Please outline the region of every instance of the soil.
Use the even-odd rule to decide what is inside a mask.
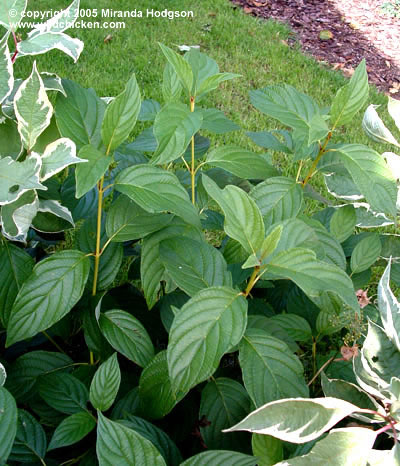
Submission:
[[[231,0],[231,2],[243,8],[245,13],[266,19],[270,18],[287,23],[293,31],[295,36],[295,40],[299,41],[304,51],[312,55],[319,61],[327,62],[335,69],[341,69],[346,76],[351,76],[355,68],[364,57],[366,60],[370,83],[374,84],[382,91],[400,100],[400,18],[392,17],[385,14],[381,6],[386,0]],[[320,39],[321,32],[328,38]]]

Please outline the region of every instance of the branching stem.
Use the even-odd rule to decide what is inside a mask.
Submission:
[[[302,187],[304,188],[312,176],[313,176],[317,166],[324,153],[326,152],[326,148],[332,136],[332,132],[330,131],[327,136],[324,143],[320,148],[319,152],[310,169],[306,177],[302,183]]]

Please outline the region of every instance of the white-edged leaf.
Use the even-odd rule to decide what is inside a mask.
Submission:
[[[43,23],[36,24],[34,29],[33,29],[28,33],[28,37],[31,37],[35,35],[48,32],[59,33],[64,31],[72,27],[76,20],[79,16],[79,12],[80,0],[73,0],[71,4],[65,9],[60,11],[45,22]]]
[[[1,210],[1,218],[2,232],[5,237],[13,241],[25,242],[31,224],[38,211],[39,203],[38,197],[35,190],[26,192],[14,202],[3,206]]]
[[[371,228],[383,226],[393,225],[393,220],[391,220],[383,213],[378,213],[373,211],[367,203],[352,203],[356,210],[356,226],[363,228]]]
[[[65,250],[56,253],[38,263],[34,268],[32,273],[23,284],[17,296],[10,314],[7,332],[7,346],[35,335],[39,332],[47,329],[66,315],[82,296],[89,272],[89,260],[81,251]]]
[[[245,387],[255,405],[259,406],[271,401],[283,398],[288,398],[300,395],[305,397],[309,395],[308,388],[303,377],[303,366],[297,357],[292,353],[287,345],[283,341],[271,336],[261,329],[250,328],[246,330],[245,334],[239,345],[239,360],[242,371],[244,383]]]
[[[135,363],[142,367],[146,366],[154,356],[154,348],[150,337],[141,322],[125,311],[114,309],[100,314],[99,320],[99,324],[101,331],[113,348]]]
[[[0,4],[0,25],[4,26],[6,29],[11,30],[15,32],[18,28],[20,22],[23,17],[27,4],[27,0],[3,0]],[[9,12],[12,11],[12,14]]]
[[[390,152],[384,152],[382,155],[385,159],[391,171],[394,178],[398,181],[400,180],[400,156],[394,153]]]
[[[68,208],[61,205],[59,201],[51,200],[45,200],[39,199],[38,213],[49,214],[51,215],[51,219],[53,220],[55,216],[67,222],[74,227],[74,221],[71,213]],[[39,231],[43,231],[41,229],[41,225],[36,224],[37,217],[36,216],[33,226],[33,228]],[[54,229],[51,230],[53,233]]]
[[[0,364],[0,387],[3,387],[5,383],[7,376],[7,374],[4,366],[1,362]]]
[[[37,70],[36,62],[34,62],[31,75],[21,84],[16,93],[14,99],[14,107],[15,113],[18,123],[18,130],[25,148],[28,150],[32,149],[41,133],[50,125],[51,117],[53,113],[53,107],[48,98],[45,89],[42,78]]]
[[[69,446],[80,441],[94,429],[96,425],[96,420],[92,415],[85,411],[81,411],[65,418],[56,428],[51,439],[48,449],[49,451],[58,448]]]
[[[360,273],[367,269],[375,263],[379,256],[381,252],[382,248],[382,244],[378,234],[373,234],[361,239],[357,244],[353,250],[351,256],[350,266],[353,274],[356,273]]]
[[[63,52],[72,58],[76,63],[84,47],[84,43],[80,40],[76,38],[72,38],[64,33],[52,32],[44,32],[42,33],[33,35],[22,41],[18,45],[19,56],[36,55],[43,54],[53,49],[57,49]]]
[[[47,441],[45,431],[36,419],[27,411],[20,409],[18,411],[18,425],[15,439],[9,459],[9,460],[22,463],[37,462],[39,458],[42,462],[46,454]]]
[[[387,108],[390,115],[394,121],[398,129],[400,130],[400,105],[399,100],[392,98],[389,95],[388,100],[388,104]]]
[[[231,432],[242,430],[249,431],[255,433],[270,435],[285,441],[296,443],[304,443],[316,439],[331,428],[340,421],[351,414],[358,411],[360,409],[352,404],[342,400],[330,397],[313,399],[301,398],[283,399],[266,404],[251,413],[238,424],[224,431]]]
[[[255,466],[260,463],[258,463],[258,458],[247,455],[237,452],[233,451],[221,450],[210,450],[196,455],[184,461],[180,466],[211,466]]]
[[[9,34],[5,34],[0,43],[0,104],[9,96],[13,89],[14,83],[13,66],[11,60],[10,52],[8,46],[8,42]],[[1,25],[1,19],[0,22]]]
[[[100,466],[113,466],[117,465],[132,466],[167,466],[164,460],[159,452],[150,441],[131,429],[119,423],[110,420],[103,416],[101,412],[98,412],[98,420],[96,449],[98,461]]]
[[[362,122],[362,126],[367,135],[372,139],[378,142],[389,143],[394,145],[400,148],[400,145],[392,134],[384,124],[375,109],[379,107],[379,105],[370,104],[366,110]]]
[[[200,291],[187,302],[176,315],[170,330],[167,352],[169,373],[174,391],[186,392],[199,383],[205,380],[215,372],[222,357],[229,349],[239,343],[245,330],[247,322],[247,303],[244,297],[236,290],[226,287],[210,287]]]
[[[227,145],[218,147],[207,154],[206,161],[209,165],[224,169],[233,174],[242,178],[249,179],[264,179],[278,174],[277,169],[270,165],[262,155],[234,146]]]
[[[44,181],[61,171],[66,167],[70,165],[85,162],[83,159],[76,157],[76,147],[74,142],[67,138],[60,138],[47,146],[41,158],[42,160],[42,166],[40,176],[41,181]]]
[[[17,431],[17,409],[14,397],[4,387],[0,387],[0,455],[1,461],[6,461],[11,451]]]
[[[121,375],[116,352],[111,357],[101,364],[97,370],[92,380],[89,395],[91,404],[98,410],[105,411],[109,409],[113,403],[117,395],[121,380]]]
[[[112,158],[106,155],[89,144],[80,148],[79,155],[81,161],[86,162],[77,166],[75,171],[76,187],[76,192],[75,197],[78,199],[91,190],[106,172],[109,166],[112,162]]]

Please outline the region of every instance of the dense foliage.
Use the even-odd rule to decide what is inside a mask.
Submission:
[[[397,425],[400,398],[399,305],[389,286],[390,272],[398,284],[399,237],[383,230],[396,224],[400,157],[390,152],[381,155],[366,146],[341,141],[341,126],[349,125],[368,100],[368,81],[364,61],[360,64],[349,83],[339,90],[330,107],[322,108],[310,97],[287,85],[273,85],[249,93],[253,106],[288,129],[247,133],[262,148],[281,153],[297,167],[297,177],[284,176],[269,154],[227,145],[212,146],[208,134],[223,134],[240,128],[219,110],[202,107],[203,97],[237,75],[220,71],[216,62],[195,48],[182,55],[160,43],[166,62],[162,86],[164,103],[142,99],[134,73],[119,96],[99,98],[93,90],[37,69],[36,62],[27,80],[13,79],[13,63],[22,56],[40,54],[57,47],[77,61],[84,44],[66,35],[60,21],[71,24],[79,13],[79,0],[17,42],[14,28],[26,6],[26,0],[9,0],[0,7],[0,23],[7,31],[0,44],[0,100],[2,109],[0,159],[1,236],[0,241],[0,320],[3,331],[0,370],[0,464],[232,465],[323,464],[340,457],[340,465],[398,464]],[[372,106],[366,110],[362,126],[372,138],[399,146]],[[371,268],[387,266],[379,284],[379,309],[369,302],[364,289],[371,281]],[[330,200],[311,185],[316,174],[323,176]],[[400,129],[400,105],[390,98],[388,111]],[[132,142],[129,138],[139,120],[146,127]],[[12,6],[18,14],[11,24],[7,11]],[[351,415],[358,423],[349,426],[341,421]],[[7,43],[13,38],[17,49],[12,56]],[[308,215],[311,200],[315,206],[313,216]],[[368,336],[363,341],[368,317]]]

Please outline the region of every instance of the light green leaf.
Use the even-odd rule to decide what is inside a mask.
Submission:
[[[168,62],[164,69],[163,76],[162,91],[165,102],[177,101],[181,95],[182,91],[182,85],[180,79],[178,79],[177,75],[174,70],[173,66]]]
[[[0,138],[2,141],[0,148],[0,158],[10,157],[14,160],[17,160],[21,154],[23,150],[23,148],[20,136],[18,132],[17,125],[16,121],[12,120],[6,117],[1,123],[0,119]],[[2,108],[4,114],[4,105]]]
[[[2,207],[1,214],[2,232],[5,237],[13,241],[27,242],[26,241],[27,234],[32,222],[38,211],[39,206],[39,202],[37,194],[35,190],[32,190],[25,193],[15,201]]]
[[[310,325],[304,318],[299,316],[295,314],[279,314],[275,316],[272,316],[269,320],[277,324],[286,331],[291,338],[296,341],[305,342],[311,342],[312,332]]]
[[[305,397],[309,394],[307,385],[304,380],[302,364],[283,341],[271,336],[261,329],[256,329],[253,328],[246,330],[245,335],[239,345],[239,361],[242,371],[244,384],[253,402],[257,407],[267,402],[283,398],[295,397],[299,395]]]
[[[255,201],[261,212],[267,228],[277,222],[296,217],[299,213],[303,204],[303,192],[300,186],[295,180],[284,177],[273,177],[257,185],[251,190],[250,195]]]
[[[29,151],[32,149],[41,133],[49,126],[53,112],[53,107],[48,98],[44,86],[43,81],[36,68],[36,62],[34,62],[31,75],[21,84],[16,93],[14,99],[14,107],[16,116],[18,123],[18,128],[24,147]]]
[[[8,42],[9,34],[5,34],[0,42],[0,104],[9,96],[13,89],[14,83],[13,66],[11,60],[10,52],[8,46]],[[1,16],[0,17],[0,25],[1,23]],[[0,14],[1,15],[1,9]]]
[[[135,74],[134,73],[127,83],[124,91],[120,94],[107,106],[102,124],[102,129],[101,133],[103,142],[107,149],[107,155],[126,140],[133,129],[135,125],[140,111],[141,101],[140,91],[137,83]]]
[[[379,107],[379,105],[374,105],[369,105],[364,114],[362,122],[362,127],[366,134],[372,139],[378,142],[388,143],[400,147],[400,145],[392,134],[384,124],[375,109]]]
[[[39,423],[31,414],[24,410],[20,409],[18,411],[18,423],[16,436],[9,458],[9,460],[22,463],[37,462],[38,459],[43,460],[46,454],[47,440],[45,432]]]
[[[49,451],[54,449],[68,446],[77,443],[89,434],[96,426],[96,420],[92,415],[85,411],[81,411],[67,417],[57,426],[51,439],[48,449]]]
[[[389,168],[382,157],[376,152],[366,146],[355,144],[348,144],[340,147],[337,152],[345,167],[349,172],[353,180],[370,205],[372,209],[378,212],[390,213],[395,216],[396,212],[397,186]]]
[[[0,455],[1,461],[6,461],[11,451],[17,431],[17,409],[15,399],[4,387],[0,387]]]
[[[375,263],[378,258],[380,254],[382,249],[382,245],[378,234],[374,235],[371,235],[359,241],[353,250],[351,256],[351,260],[350,264],[351,268],[353,274],[362,272],[367,269]]]
[[[244,190],[232,185],[228,185],[222,191],[213,180],[203,174],[202,179],[203,184],[207,192],[218,204],[225,214],[224,228],[227,235],[239,242],[249,254],[255,254],[261,247],[263,243],[265,235],[264,223],[260,212],[256,204]]]
[[[79,16],[79,12],[80,0],[73,0],[71,4],[65,9],[60,11],[45,22],[36,24],[34,29],[28,33],[28,37],[34,36],[39,33],[51,32],[56,33],[62,32],[67,29],[73,26],[76,20]]]
[[[369,87],[365,60],[363,59],[356,69],[349,83],[339,89],[332,104],[331,111],[331,121],[334,127],[344,125],[352,122],[354,115],[361,109],[368,99]]]
[[[241,384],[234,380],[227,378],[219,378],[210,380],[202,391],[199,413],[199,419],[205,418],[208,424],[199,428],[205,444],[208,449],[231,449],[235,451],[247,451],[248,447],[249,439],[247,435],[239,434],[235,433],[231,434],[223,434],[222,430],[237,422],[249,413],[251,404],[250,399],[246,391]]]
[[[61,135],[71,139],[75,142],[78,151],[84,146],[90,144],[96,148],[100,148],[102,143],[101,138],[101,128],[106,104],[98,97],[93,89],[85,89],[75,82],[68,80],[62,80],[62,84],[68,97],[59,94],[57,97],[55,113],[58,127]]]
[[[195,112],[200,112],[203,118],[202,129],[209,131],[216,134],[222,134],[240,129],[238,125],[232,121],[228,119],[222,111],[215,109],[211,109],[197,108]]]
[[[329,291],[336,293],[341,299],[357,313],[359,312],[359,306],[351,280],[345,272],[338,267],[320,261],[316,259],[315,253],[308,249],[300,248],[294,248],[287,251],[282,251],[274,256],[267,266],[267,271],[281,278],[291,279],[310,297],[318,297],[323,293]]]
[[[279,243],[282,234],[283,226],[282,224],[278,224],[269,233],[265,239],[257,255],[251,255],[245,262],[242,266],[243,269],[247,268],[251,268],[255,266],[258,266],[275,251]]]
[[[283,459],[283,445],[280,440],[268,435],[252,434],[252,448],[254,455],[259,458],[258,465],[261,466],[273,466],[277,462]]]
[[[399,352],[400,350],[400,304],[393,293],[390,287],[390,283],[391,261],[389,260],[388,264],[379,282],[378,289],[378,305],[382,321],[386,334],[396,347]]]
[[[216,248],[204,241],[200,242],[190,238],[177,237],[166,239],[160,243],[160,258],[167,272],[177,285],[190,296],[192,296],[202,289],[214,286],[232,286],[232,278],[230,273],[227,269],[227,265],[223,256]]]
[[[285,441],[296,443],[304,443],[316,439],[331,428],[341,420],[360,409],[345,401],[335,398],[328,397],[312,399],[302,398],[283,399],[266,404],[251,413],[239,423],[231,428],[223,432],[232,432],[240,430],[249,431],[255,433],[270,435]]]
[[[0,5],[0,25],[4,26],[8,30],[16,31],[25,11],[27,4],[27,0],[4,0]],[[10,15],[10,10],[13,10],[13,16]]]
[[[336,209],[330,220],[330,231],[333,236],[341,243],[345,241],[353,232],[357,222],[356,213],[354,207],[351,205],[347,205]]]
[[[142,367],[146,366],[154,356],[154,348],[151,339],[143,325],[134,317],[125,311],[114,309],[100,314],[99,320],[99,324],[101,331],[113,348],[135,363]]]
[[[278,174],[278,171],[271,165],[260,155],[250,151],[234,146],[221,146],[208,153],[206,161],[209,165],[224,169],[233,174],[242,178],[255,179],[264,179]]]
[[[0,159],[0,205],[9,204],[15,201],[26,192],[33,189],[40,189],[44,190],[48,189],[39,182],[39,175],[41,167],[41,159],[37,154],[33,153],[24,162],[15,162],[11,157],[7,157]]]
[[[211,287],[200,291],[185,304],[175,317],[170,330],[167,352],[169,372],[173,390],[186,392],[199,383],[205,380],[213,374],[217,368],[221,358],[229,349],[239,343],[245,330],[247,322],[247,303],[244,297],[235,290],[227,287]]]
[[[151,442],[133,430],[118,423],[105,418],[100,411],[98,421],[96,451],[100,466],[114,466],[119,464],[129,466],[166,466],[164,459]]]
[[[173,215],[163,213],[157,214],[151,214],[141,208],[133,201],[126,196],[121,194],[111,206],[107,214],[106,221],[106,228],[107,236],[115,242],[122,242],[142,238],[162,229],[172,221]]]
[[[218,73],[205,79],[196,90],[196,94],[200,97],[218,88],[221,83],[230,80],[240,77],[242,75],[231,73],[226,72],[222,73]]]
[[[243,454],[238,452],[222,450],[208,450],[210,451],[203,452],[192,457],[181,463],[181,466],[211,466],[209,465],[218,466],[256,466],[258,463],[258,458]]]
[[[112,356],[99,366],[93,378],[91,383],[89,397],[90,395],[90,401],[93,407],[101,411],[105,411],[109,409],[113,403],[117,395],[119,388],[121,379],[121,375],[116,352]]]
[[[153,131],[157,141],[158,146],[150,163],[157,164],[165,164],[175,160],[184,154],[192,138],[200,129],[202,122],[202,114],[195,112],[191,112],[187,106],[180,103],[167,103],[157,115],[154,123],[154,127]]]
[[[89,399],[88,391],[85,385],[78,379],[72,375],[55,372],[41,377],[39,380],[39,394],[47,404],[58,411],[67,414],[74,414],[87,409],[86,405]]]
[[[164,55],[175,72],[180,81],[182,85],[185,89],[188,95],[192,95],[192,91],[193,83],[194,79],[192,69],[189,63],[180,55],[168,47],[160,43],[158,43]]]
[[[325,257],[321,259],[329,264],[335,265],[346,271],[347,264],[346,259],[342,246],[334,236],[328,232],[326,228],[318,221],[308,222],[313,228],[317,236],[318,240],[322,247],[325,253]]]
[[[81,148],[79,152],[79,158],[86,162],[78,165],[75,170],[76,186],[76,192],[75,197],[78,199],[91,190],[106,172],[109,166],[112,162],[112,158],[106,155],[91,145],[86,145]]]
[[[17,342],[33,336],[51,326],[67,314],[82,296],[89,272],[89,260],[81,251],[65,250],[56,253],[38,263],[34,268],[32,273],[23,284],[17,296],[10,314],[7,332],[7,347]]]
[[[173,392],[168,372],[167,355],[167,351],[164,350],[159,352],[145,368],[142,372],[139,383],[139,397],[142,409],[148,418],[154,419],[158,419],[163,417],[171,411],[174,407],[186,394],[181,392],[177,394]]]
[[[400,450],[397,444],[391,450],[377,450],[373,449],[369,450],[368,457],[367,466],[386,466],[390,464],[394,466],[400,466]]]
[[[61,171],[66,167],[72,164],[80,164],[85,161],[80,158],[76,157],[76,147],[73,141],[67,138],[61,138],[48,145],[41,157],[42,161],[42,165],[40,177],[41,181],[44,181]]]
[[[32,35],[26,39],[18,43],[19,56],[36,55],[47,53],[49,50],[57,49],[63,52],[72,58],[76,64],[85,44],[80,40],[76,38],[72,38],[63,33],[51,32],[43,32],[43,33]]]
[[[171,212],[183,218],[185,221],[198,227],[200,226],[200,220],[196,209],[189,199],[187,192],[180,183],[177,177],[172,173],[157,167],[154,167],[147,165],[137,165],[123,170],[117,177],[115,181],[115,189],[125,194],[147,211],[151,213],[159,213],[167,211]]]

